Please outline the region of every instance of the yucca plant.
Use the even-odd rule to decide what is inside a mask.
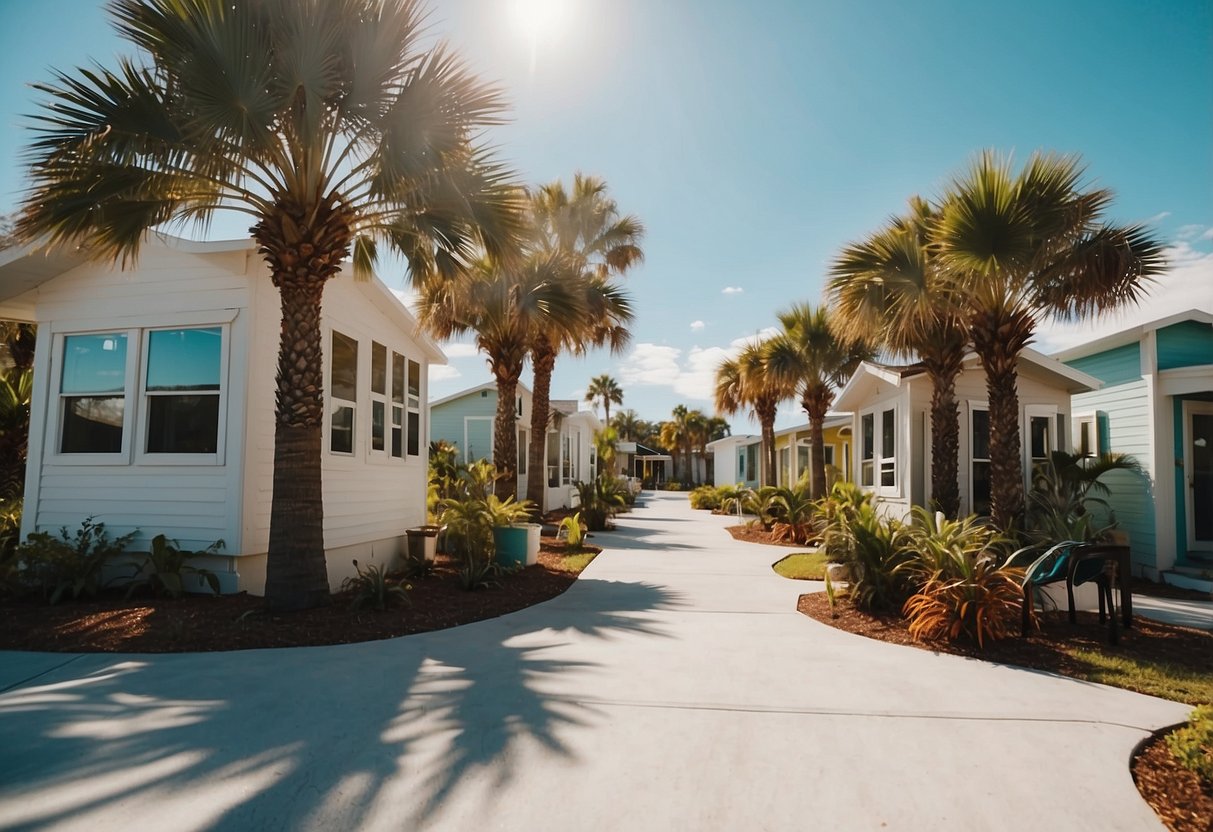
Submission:
[[[808,482],[803,482],[791,488],[780,488],[773,501],[781,510],[771,529],[773,539],[790,543],[801,544],[807,543],[816,536],[815,522],[817,517],[817,502],[812,499]]]
[[[566,531],[566,551],[573,552],[580,550],[584,539],[584,533],[582,528],[580,511],[574,515],[563,518],[560,524],[559,529]]]
[[[609,528],[609,519],[626,505],[621,484],[615,478],[603,473],[592,481],[576,483],[580,501],[580,508],[587,530],[592,531],[603,531]]]
[[[356,608],[369,605],[379,610],[384,610],[391,603],[406,605],[410,603],[408,592],[411,587],[402,580],[392,579],[383,565],[373,563],[363,568],[356,559],[352,561],[358,574],[347,578],[343,581],[342,590],[351,593],[351,605]]]
[[[859,506],[841,534],[845,535],[851,579],[848,595],[857,607],[867,610],[892,610],[900,607],[911,590],[911,586],[901,566],[911,557],[914,543],[913,535],[906,525],[894,519],[882,519],[873,505],[866,503]]]
[[[953,641],[963,637],[975,640],[979,647],[984,647],[986,642],[1004,638],[1017,632],[1021,615],[1023,569],[1002,564],[994,553],[985,553],[968,562],[966,557],[956,561],[952,567],[963,574],[929,579],[904,605],[903,613],[909,620],[909,632],[917,640],[945,639]]]
[[[849,560],[850,547],[849,525],[860,507],[873,505],[874,501],[872,494],[849,482],[839,481],[832,486],[828,495],[815,503],[816,523],[821,541],[821,546],[831,558],[840,561]]]

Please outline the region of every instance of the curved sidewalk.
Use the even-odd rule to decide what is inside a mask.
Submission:
[[[689,510],[685,495],[656,494],[620,521],[620,531],[595,537],[606,549],[565,595],[519,613],[450,630],[361,645],[185,655],[0,654],[0,826],[90,830],[258,829],[624,830],[987,829],[1143,830],[1163,828],[1137,793],[1126,766],[1131,750],[1149,731],[1184,719],[1187,706],[1042,673],[875,642],[822,625],[794,612],[805,583],[783,580],[768,567],[788,550],[736,543],[721,529],[731,521]]]

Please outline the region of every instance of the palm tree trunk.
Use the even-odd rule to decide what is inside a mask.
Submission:
[[[330,596],[324,545],[321,455],[324,421],[321,330],[320,319],[323,279],[295,280],[293,275],[276,276],[281,298],[282,316],[277,382],[273,484],[265,592],[266,605],[275,610],[305,609],[327,603]]]
[[[1018,524],[1024,511],[1025,495],[1017,386],[1017,362],[1019,354],[1031,337],[1032,321],[1029,315],[1012,312],[976,314],[970,326],[973,343],[987,377],[987,390],[989,402],[990,442],[991,514],[996,527],[1009,532]]]
[[[832,390],[827,386],[815,384],[806,386],[802,396],[802,406],[806,413],[810,428],[810,494],[813,499],[819,499],[826,494],[826,477],[824,457],[824,421],[834,398]]]
[[[755,413],[758,417],[760,424],[762,466],[761,481],[762,486],[777,486],[776,456],[774,432],[774,424],[777,414],[777,402],[771,401],[760,401],[755,404]]]
[[[518,433],[516,404],[518,378],[521,372],[521,365],[516,373],[507,368],[495,371],[497,387],[497,404],[494,426],[494,441],[493,458],[498,477],[494,485],[494,493],[501,499],[517,496],[517,462],[518,456],[517,437]]]
[[[933,507],[951,519],[958,517],[960,502],[958,479],[959,461],[959,411],[955,396],[955,381],[963,368],[963,347],[923,358],[932,385],[931,416],[931,484]]]
[[[547,480],[547,473],[545,461],[547,445],[547,431],[550,414],[550,385],[556,359],[556,351],[548,340],[541,336],[533,343],[531,356],[533,372],[532,409],[530,447],[528,458],[527,487],[527,499],[534,503],[534,512],[541,516],[546,508],[544,499]]]

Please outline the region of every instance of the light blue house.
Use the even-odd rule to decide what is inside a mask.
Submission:
[[[1207,589],[1213,587],[1213,433],[1213,313],[1193,310],[1132,328],[1057,354],[1055,358],[1104,382],[1099,390],[1074,395],[1072,402],[1074,448],[1091,453],[1113,452],[1130,454],[1142,464],[1147,476],[1112,471],[1104,480],[1112,491],[1110,502],[1122,529],[1129,533],[1135,572],[1150,578]]]
[[[577,400],[550,400],[552,416],[545,442],[546,489],[544,510],[575,505],[576,482],[592,480],[596,474],[594,434],[602,426],[593,411],[580,410]],[[494,382],[488,382],[430,403],[430,442],[445,441],[458,448],[460,461],[494,460],[494,422],[497,406],[497,390]],[[517,493],[519,500],[526,496],[528,453],[531,440],[531,390],[519,383],[515,408],[518,434]]]

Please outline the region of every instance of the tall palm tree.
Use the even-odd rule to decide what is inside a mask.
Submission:
[[[688,429],[685,419],[685,413],[681,419],[676,412],[673,419],[660,422],[658,436],[661,446],[670,453],[673,459],[673,468],[671,480],[683,480],[686,462],[682,450],[686,442],[686,436]]]
[[[610,407],[612,403],[622,405],[623,399],[623,392],[616,380],[607,374],[602,374],[591,379],[585,394],[585,401],[596,404],[601,401],[604,409],[604,423],[610,426]]]
[[[535,332],[530,355],[533,374],[532,397],[532,435],[545,437],[550,408],[550,384],[557,357],[563,351],[579,353],[595,347],[609,346],[613,352],[621,351],[628,341],[632,312],[629,298],[611,278],[625,273],[644,258],[640,245],[645,230],[637,218],[621,215],[603,180],[577,173],[571,195],[558,180],[530,194],[530,206],[534,227],[533,245],[537,251],[559,252],[569,264],[566,280],[581,282],[586,293],[588,314],[581,327],[570,327],[561,338],[542,330]],[[528,464],[527,497],[542,507],[545,481],[542,448],[533,444]]]
[[[28,151],[30,184],[17,230],[25,241],[46,238],[51,246],[79,246],[94,257],[125,261],[137,255],[146,230],[173,221],[207,222],[219,210],[245,214],[282,306],[276,398],[274,475],[265,601],[275,609],[304,608],[327,602],[329,594],[324,552],[320,451],[324,418],[320,315],[323,287],[352,255],[354,276],[369,277],[380,244],[404,253],[414,277],[455,274],[482,249],[497,260],[507,255],[522,232],[520,190],[479,141],[485,127],[501,122],[505,104],[497,91],[479,82],[443,44],[425,46],[422,7],[410,0],[114,0],[109,5],[119,34],[139,48],[139,59],[120,58],[117,70],[83,68],[36,87],[47,97]]]
[[[990,425],[991,509],[995,525],[1008,530],[1020,520],[1025,503],[1017,388],[1017,366],[1020,353],[1032,341],[1038,322],[1045,317],[1066,319],[1094,315],[1139,300],[1150,280],[1164,268],[1162,249],[1143,226],[1115,226],[1101,222],[1113,195],[1106,189],[1088,189],[1082,181],[1084,171],[1078,157],[1034,153],[1018,174],[1013,172],[1010,159],[987,150],[947,188],[934,237],[947,283],[986,375]]]
[[[865,342],[902,359],[920,360],[932,384],[931,417],[931,468],[932,500],[936,509],[955,519],[960,505],[958,478],[960,425],[954,384],[962,369],[968,338],[967,325],[949,302],[929,238],[936,212],[927,201],[917,197],[910,200],[910,211],[863,240],[846,246],[833,263],[827,290],[832,300],[831,324],[845,340]]]
[[[774,428],[779,403],[790,397],[795,388],[787,379],[774,374],[770,362],[769,341],[747,344],[736,358],[724,360],[718,367],[715,376],[715,408],[721,413],[734,414],[748,408],[760,423],[763,485],[776,486],[776,462]]]
[[[782,384],[798,392],[801,405],[807,415],[810,428],[810,493],[814,499],[824,496],[826,489],[823,428],[825,418],[834,400],[837,388],[847,380],[861,361],[872,357],[873,351],[867,344],[840,339],[831,324],[831,312],[825,305],[813,306],[801,302],[778,315],[783,331],[771,339],[768,346],[768,371]]]
[[[560,276],[563,268],[556,257],[528,258],[518,268],[503,268],[483,259],[466,275],[450,280],[429,281],[422,284],[418,312],[423,325],[436,337],[444,339],[470,331],[474,332],[477,346],[485,355],[497,387],[497,404],[494,424],[493,457],[498,476],[493,490],[501,498],[516,495],[518,462],[517,389],[534,330],[541,327],[557,331],[583,314],[580,304],[582,300]]]
[[[637,441],[643,432],[644,424],[634,409],[627,409],[617,413],[610,423],[616,430],[623,441]]]

